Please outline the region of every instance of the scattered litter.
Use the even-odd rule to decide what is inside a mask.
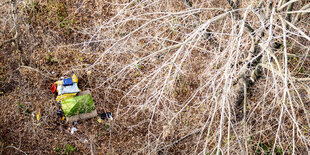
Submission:
[[[102,121],[101,117],[99,117],[98,122],[101,123],[102,123]]]
[[[88,143],[88,141],[89,140],[85,139],[84,138],[83,143]]]
[[[92,73],[89,69],[89,71],[87,71],[87,75],[90,75]]]
[[[56,114],[58,115],[56,116],[62,117],[63,116],[63,112],[61,110],[57,110]]]
[[[74,123],[74,125],[77,125],[78,124],[76,120]]]
[[[63,114],[62,110],[57,110],[56,115],[57,113],[57,117],[58,115],[63,121],[65,119],[64,112]]]
[[[76,129],[78,128],[73,127],[71,129],[71,135],[75,134],[73,133],[79,130]]]
[[[55,93],[57,89],[55,84],[52,84],[51,88],[51,92],[54,93]]]
[[[36,116],[38,122],[40,120],[41,116],[41,110],[40,108]]]
[[[112,113],[110,112],[106,112],[108,113],[104,113],[100,114],[100,117],[101,119],[110,118],[110,120],[113,120]]]

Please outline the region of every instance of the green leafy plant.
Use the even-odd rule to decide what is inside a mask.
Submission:
[[[62,150],[60,148],[56,146],[55,148],[54,146],[54,151],[56,152],[60,152]]]
[[[137,68],[140,70],[144,68],[145,67],[141,64],[137,64]]]
[[[73,146],[69,144],[66,144],[64,150],[65,154],[67,155],[72,153],[76,151],[76,148]]]
[[[72,154],[77,151],[76,147],[75,147],[70,144],[65,144],[61,147],[56,146],[55,145],[54,150],[58,155],[68,155]]]
[[[298,72],[301,73],[305,73],[305,68],[303,67],[298,67]]]
[[[272,153],[273,144],[271,143],[260,143],[259,142],[258,147],[256,151],[256,153],[260,154],[264,154],[268,155]],[[278,155],[283,154],[283,150],[279,147],[275,147],[274,149],[274,153]]]
[[[47,54],[45,58],[46,59],[46,63],[50,63],[53,64],[58,62],[58,59],[55,57],[53,57],[49,54]]]
[[[104,126],[104,130],[108,130],[109,129],[109,125],[105,124]]]

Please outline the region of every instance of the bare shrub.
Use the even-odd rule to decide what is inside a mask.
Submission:
[[[187,0],[181,1],[172,0],[168,1],[132,0],[134,1],[114,1],[110,2],[94,1],[77,2],[78,7],[70,11],[66,17],[74,16],[89,6],[94,6],[89,13],[88,25],[78,29],[72,26],[73,39],[60,45],[51,41],[42,41],[53,46],[51,57],[59,57],[57,75],[69,75],[74,72],[79,74],[86,88],[90,89],[96,101],[99,111],[112,111],[114,118],[110,125],[109,145],[100,147],[110,153],[163,154],[218,154],[291,153],[302,154],[309,151],[309,66],[309,5],[304,1],[234,1],[230,0],[212,1]],[[57,69],[48,67],[48,71]],[[100,136],[95,138],[100,142]],[[83,39],[77,36],[84,35]],[[122,142],[121,147],[117,142]]]

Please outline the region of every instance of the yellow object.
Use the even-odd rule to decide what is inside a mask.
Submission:
[[[72,77],[71,77],[73,82],[76,83],[78,82],[78,79],[76,75],[74,74],[73,73]]]
[[[102,123],[102,119],[100,117],[98,120],[99,123]]]
[[[56,101],[59,101],[69,98],[76,96],[77,93],[73,93],[71,94],[65,94],[58,96],[57,95]]]
[[[41,116],[40,110],[39,112],[38,112],[36,117],[38,121],[40,120]]]

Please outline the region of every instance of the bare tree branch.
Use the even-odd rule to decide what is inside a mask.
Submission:
[[[0,48],[1,48],[6,44],[13,42],[13,41],[16,42],[17,46],[18,46],[20,32],[20,28],[18,22],[18,17],[16,0],[11,0],[12,15],[13,17],[14,22],[15,34],[13,38],[7,40],[0,44]],[[8,0],[7,2],[9,2]]]

